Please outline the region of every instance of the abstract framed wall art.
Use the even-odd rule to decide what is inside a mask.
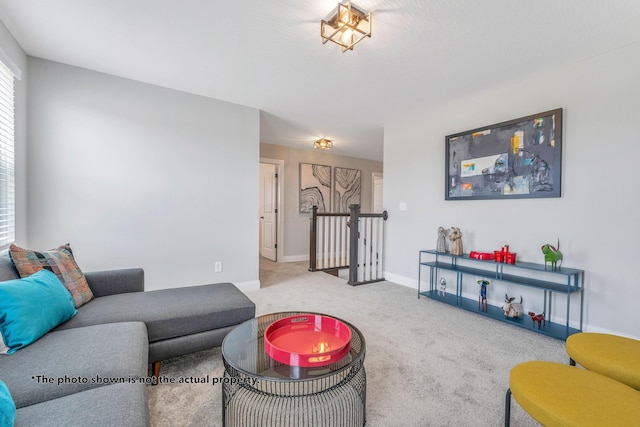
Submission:
[[[562,108],[548,111],[488,126],[446,136],[445,162],[445,200],[451,200],[534,198],[561,197],[562,141]]]
[[[334,169],[334,190],[333,188],[334,200],[333,211],[339,213],[344,213],[349,212],[349,206],[353,204],[361,204],[361,188],[362,182],[360,170],[336,167]]]
[[[331,166],[304,163],[300,163],[300,171],[299,175],[300,179],[299,209],[301,213],[306,213],[311,212],[312,205],[318,206],[318,212],[330,212],[331,190]]]

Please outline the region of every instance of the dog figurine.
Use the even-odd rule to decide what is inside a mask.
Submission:
[[[557,248],[549,244],[544,244],[541,248],[543,255],[544,253],[545,269],[548,261],[551,265],[552,270],[557,270],[560,266],[562,264],[563,256],[562,252],[560,252],[559,247],[559,239]]]
[[[532,319],[532,325],[534,328],[537,322],[538,327],[536,328],[540,329],[543,324],[544,326],[545,322],[545,313],[536,314],[533,312],[528,312],[529,315]]]
[[[443,298],[446,294],[446,291],[447,283],[445,278],[443,277],[441,277],[439,281],[439,283],[438,296],[442,296]]]

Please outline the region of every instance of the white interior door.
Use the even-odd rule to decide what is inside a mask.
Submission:
[[[260,255],[273,261],[277,261],[277,193],[278,165],[270,164],[260,163]]]

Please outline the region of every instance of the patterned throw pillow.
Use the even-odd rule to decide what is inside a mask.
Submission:
[[[27,277],[43,269],[53,272],[60,280],[71,294],[76,308],[88,302],[94,298],[93,294],[88,284],[84,275],[74,260],[70,245],[66,244],[54,249],[46,251],[35,251],[21,248],[13,244],[9,248],[10,256],[21,277]]]

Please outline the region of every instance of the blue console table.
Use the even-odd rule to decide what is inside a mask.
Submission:
[[[584,295],[584,270],[563,267],[553,270],[547,265],[525,262],[517,262],[513,264],[498,263],[492,260],[481,260],[470,258],[468,254],[457,256],[432,250],[420,250],[419,255],[418,298],[422,296],[537,332],[563,340],[575,333],[582,332]],[[478,300],[462,297],[463,282],[465,274],[508,283],[512,285],[523,286],[538,289],[544,292],[545,325],[540,328],[533,328],[531,318],[525,314],[518,318],[510,318],[504,315],[501,307],[489,305],[486,312],[478,308]],[[437,275],[438,269],[456,272],[456,293],[438,293]],[[560,295],[566,299],[566,324],[551,323],[552,300]],[[570,327],[571,296],[576,293],[580,294],[579,328]],[[428,289],[423,289],[422,272],[426,266],[429,270]]]

